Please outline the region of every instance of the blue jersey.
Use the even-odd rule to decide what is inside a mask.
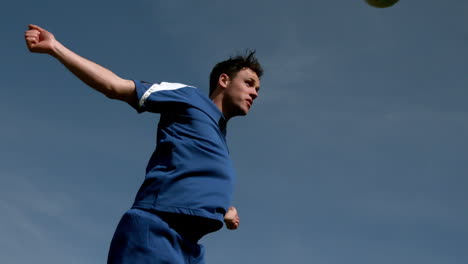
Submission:
[[[160,119],[157,131],[157,143],[156,148],[147,165],[145,180],[137,194],[133,207],[158,211],[203,217],[222,221],[231,201],[235,176],[226,141],[226,121],[220,110],[209,98],[194,87],[176,83],[152,84],[135,80],[138,105],[134,106],[140,113],[146,111],[160,114]]]

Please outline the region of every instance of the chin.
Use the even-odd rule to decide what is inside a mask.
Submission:
[[[246,109],[241,109],[239,116],[240,114],[240,116],[244,116],[248,114],[249,113],[249,109],[248,108]]]
[[[235,110],[232,116],[230,117],[241,116],[246,116],[248,113],[250,109],[247,107],[236,107],[238,108],[232,110]]]
[[[240,111],[238,111],[233,115],[232,116],[232,117],[241,116],[246,116],[248,113],[249,112],[241,109],[238,110]]]
[[[245,112],[243,111],[241,113],[241,111],[234,115],[235,116],[245,116],[249,113],[247,112]]]

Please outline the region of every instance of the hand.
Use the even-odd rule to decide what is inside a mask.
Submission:
[[[230,207],[224,217],[224,221],[226,225],[227,228],[231,230],[234,230],[238,228],[240,224],[240,219],[238,215],[237,211],[235,207]]]
[[[53,34],[42,28],[38,26],[34,25],[29,25],[29,29],[25,33],[25,38],[28,49],[32,52],[37,53],[45,53],[52,54],[54,49],[54,45],[56,44],[56,40]]]

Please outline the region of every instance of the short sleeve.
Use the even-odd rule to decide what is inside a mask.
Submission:
[[[133,107],[140,113],[147,111],[149,112],[160,113],[169,108],[177,104],[191,104],[192,99],[197,88],[188,85],[177,83],[161,82],[160,84],[156,83],[150,83],[142,81],[134,81],[135,83],[137,98],[137,103]]]

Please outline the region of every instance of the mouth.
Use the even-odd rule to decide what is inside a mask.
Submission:
[[[249,108],[253,105],[253,101],[254,100],[250,99],[245,100],[247,101]]]

